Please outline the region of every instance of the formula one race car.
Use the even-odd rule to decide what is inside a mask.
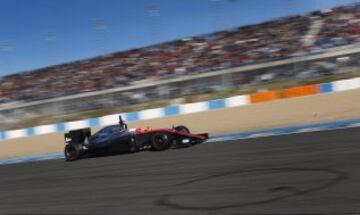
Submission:
[[[208,139],[208,133],[198,134],[191,134],[188,128],[182,125],[167,129],[128,129],[127,125],[119,115],[119,124],[105,127],[91,136],[91,129],[87,128],[70,131],[64,135],[66,145],[64,151],[66,161],[73,161],[85,157],[110,154],[129,153],[145,150],[150,150],[159,151],[171,148],[176,148],[185,147],[204,142]]]

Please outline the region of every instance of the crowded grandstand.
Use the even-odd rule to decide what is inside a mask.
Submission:
[[[6,98],[10,101],[18,100],[23,101],[29,101],[52,98],[56,97],[131,85],[165,79],[170,79],[180,76],[189,75],[236,67],[321,52],[325,49],[359,42],[360,22],[360,4],[347,6],[319,11],[302,16],[288,17],[256,25],[241,27],[211,34],[196,36],[143,48],[115,53],[90,59],[84,60],[3,77],[0,84],[1,97]],[[317,35],[307,34],[311,32]]]
[[[39,112],[47,112],[66,113],[100,109],[105,107],[118,105],[125,106],[153,100],[174,98],[235,87],[239,87],[253,83],[297,79],[301,80],[331,74],[338,72],[340,66],[342,72],[353,72],[351,68],[358,65],[358,54],[352,52],[350,57],[327,56],[317,61],[306,65],[298,64],[288,61],[273,68],[269,63],[303,57],[323,54],[342,47],[352,49],[360,41],[360,4],[353,4],[345,6],[318,11],[302,15],[282,18],[255,25],[245,26],[209,34],[189,37],[173,41],[142,48],[108,54],[88,59],[15,74],[2,77],[0,83],[1,111],[13,120],[12,116],[26,116],[23,111],[32,116]],[[228,86],[217,85],[218,77],[205,76],[218,71],[225,71],[230,69],[230,77],[224,76],[220,77],[230,80],[230,84],[224,80]],[[50,99],[61,99],[52,101],[58,102],[50,112],[33,105],[44,104],[31,102],[47,101]],[[185,77],[207,77],[207,84],[195,82]],[[265,68],[246,69],[243,73],[231,74],[253,65],[259,65],[267,63]],[[96,96],[90,98],[88,102],[77,105],[79,98],[85,98],[89,95]],[[71,104],[58,103],[67,98],[74,100]],[[91,94],[92,91],[101,94]],[[160,83],[174,83],[165,85]],[[122,92],[115,95],[114,92]]]

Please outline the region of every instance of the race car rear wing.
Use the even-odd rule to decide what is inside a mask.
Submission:
[[[89,128],[84,128],[82,129],[72,130],[67,133],[64,134],[65,144],[74,143],[82,143],[85,139],[85,137],[90,137],[91,135],[91,129]]]

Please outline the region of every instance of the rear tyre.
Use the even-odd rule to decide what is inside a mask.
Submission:
[[[138,149],[136,142],[135,137],[131,137],[129,143],[128,149],[128,153],[134,153],[139,151],[139,147]]]
[[[184,133],[189,134],[190,132],[190,131],[186,126],[180,125],[178,126],[177,126],[173,129],[175,129],[175,131],[182,133]]]
[[[169,136],[163,133],[158,133],[160,134],[156,134],[152,137],[151,148],[156,151],[160,151],[168,149],[170,146],[171,141],[170,140]]]
[[[68,161],[74,161],[80,159],[80,158],[82,154],[82,150],[81,145],[77,145],[70,144],[66,145],[64,150],[65,160]]]

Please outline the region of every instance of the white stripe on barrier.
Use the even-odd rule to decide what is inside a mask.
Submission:
[[[27,132],[26,129],[20,129],[16,130],[12,130],[8,131],[5,132],[6,138],[6,139],[10,139],[15,138],[25,137],[27,136]]]
[[[204,111],[209,110],[208,106],[208,102],[199,102],[195,103],[192,103],[180,105],[179,110],[180,108],[180,114],[184,114],[195,113]]]
[[[341,80],[332,82],[333,86],[333,91],[342,91],[355,89],[360,88],[360,78],[352,78],[354,79]]]
[[[246,105],[250,104],[250,100],[248,95],[242,95],[240,96],[236,96],[228,98],[225,99],[226,108],[227,107],[233,107]]]
[[[120,115],[124,118],[125,117],[124,114],[113,114],[111,115],[104,116],[99,118],[99,125],[102,126],[113,125],[119,123],[119,115]]]
[[[87,120],[81,120],[79,121],[74,121],[65,123],[65,130],[70,131],[68,130],[72,130],[79,129],[89,127],[89,121]]]
[[[164,109],[165,108],[156,108],[154,109],[150,109],[144,110],[139,112],[139,120],[144,120],[158,118],[163,117],[165,116]]]
[[[50,125],[46,125],[38,126],[34,128],[34,135],[40,135],[44,134],[55,133],[56,131],[56,125],[54,124]]]

